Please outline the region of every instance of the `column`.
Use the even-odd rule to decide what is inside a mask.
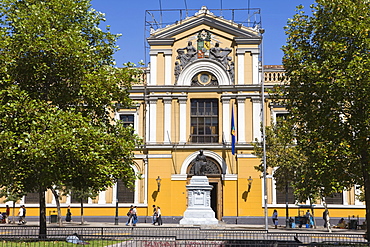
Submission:
[[[180,98],[178,99],[180,107],[179,112],[180,117],[179,122],[180,127],[179,128],[180,134],[180,138],[179,143],[183,144],[187,142],[187,128],[186,130],[187,122],[187,113],[186,108],[187,98],[183,97],[185,98]]]
[[[246,143],[246,129],[245,125],[246,119],[244,118],[248,115],[245,114],[245,103],[246,97],[238,97],[237,100],[237,110],[238,114],[236,115],[238,116],[237,121],[238,125],[237,123],[238,128],[236,132],[237,133],[237,137],[238,143]]]
[[[106,191],[101,191],[100,193],[99,191],[99,195],[98,204],[102,204],[100,205],[105,204],[106,204]]]
[[[158,53],[156,52],[152,52],[151,50],[150,55],[150,79],[148,83],[148,85],[156,85],[157,83],[157,57]]]
[[[231,127],[230,102],[230,97],[222,97],[222,105],[223,123],[222,140],[226,142],[226,143],[230,143],[231,141]],[[234,116],[234,122],[235,120],[235,115]],[[235,112],[233,113],[235,114]]]
[[[260,84],[260,79],[259,81],[260,76],[259,69],[259,61],[258,56],[259,58],[259,52],[253,51],[252,52],[252,84]]]
[[[147,142],[150,143],[155,143],[156,141],[156,136],[157,130],[156,132],[157,110],[157,98],[150,98],[149,101],[149,112],[147,120],[148,131],[147,134]]]
[[[164,105],[164,143],[171,143],[171,110],[172,98],[165,98],[163,99]]]
[[[256,141],[261,141],[261,121],[262,117],[261,112],[261,98],[259,97],[253,97],[251,98],[252,102],[252,106],[253,116],[252,122],[253,126],[252,125],[253,137],[253,141],[258,140]]]
[[[245,58],[245,50],[243,49],[237,49],[236,56],[237,54],[237,63],[238,61],[237,68],[238,68],[237,73],[237,84],[242,85],[240,84],[245,84],[244,80],[245,80],[244,70],[245,70],[244,60]]]
[[[171,62],[172,60],[172,52],[166,52],[164,53],[165,67],[165,80],[164,84],[167,85],[171,85],[171,78],[172,74],[171,71],[173,71]]]

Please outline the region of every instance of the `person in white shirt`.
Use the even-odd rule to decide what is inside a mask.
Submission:
[[[158,225],[162,225],[163,224],[161,216],[161,210],[159,206],[157,206],[157,221]]]

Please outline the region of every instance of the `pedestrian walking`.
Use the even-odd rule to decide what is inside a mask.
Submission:
[[[132,215],[133,219],[132,224],[134,226],[136,226],[137,221],[138,223],[137,210],[137,206],[134,206],[132,211]]]
[[[127,226],[131,223],[133,216],[133,212],[132,214],[133,210],[133,205],[131,205],[129,211],[127,213],[128,218],[129,217],[127,222],[126,225]]]
[[[154,226],[157,221],[157,209],[155,205],[152,206],[153,208],[152,223]]]
[[[157,221],[158,225],[162,225],[163,224],[161,216],[161,210],[159,206],[157,206]]]
[[[272,220],[275,227],[275,229],[277,229],[278,223],[278,213],[276,209],[273,211]]]
[[[19,217],[19,221],[18,225],[25,224],[26,224],[25,218],[26,216],[26,209],[24,205],[22,205],[19,210],[18,215]]]
[[[68,206],[66,216],[66,222],[71,222],[71,218],[72,212],[71,214],[70,206]]]
[[[6,209],[5,214],[6,212],[6,217],[5,221],[6,223],[10,223],[9,219],[10,215],[10,209],[9,205],[6,205]]]

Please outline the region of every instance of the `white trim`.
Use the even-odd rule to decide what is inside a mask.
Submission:
[[[172,158],[172,154],[150,154],[147,156],[149,159],[153,159],[158,158],[158,159],[165,158],[170,159]]]
[[[244,73],[244,69],[245,71],[244,65],[245,53],[237,53],[237,63],[238,61],[237,69],[238,67],[237,76],[238,74],[237,80],[237,84],[241,85],[245,84],[244,81],[245,74]]]
[[[99,194],[98,199],[99,197],[98,201],[98,204],[106,204],[106,191],[103,191],[99,192]]]
[[[290,113],[286,110],[277,110],[273,108],[272,108],[271,112],[272,118],[274,123],[276,124],[276,115],[279,114],[286,114]]]
[[[226,174],[223,176],[223,180],[232,181],[237,181],[238,179],[238,174]]]
[[[247,115],[245,113],[245,103],[246,97],[240,97],[242,98],[237,98],[237,131],[236,131],[238,143],[243,144],[247,143],[246,142],[245,121],[247,119],[245,119]]]
[[[172,98],[165,98],[163,99],[164,105],[164,143],[168,144],[171,143],[170,136],[171,138],[171,112],[172,102]]]
[[[231,141],[231,122],[230,111],[231,113],[230,106],[230,98],[228,97],[222,97],[222,103],[223,121],[223,136],[224,140],[226,143],[230,143]],[[235,112],[233,113],[235,114]],[[235,115],[233,116],[235,117]]]
[[[178,143],[183,144],[187,142],[186,133],[187,135],[187,127],[186,129],[187,123],[187,98],[180,98],[178,99],[179,103],[179,113],[180,117],[179,122],[180,126],[179,127],[179,135],[180,139]]]
[[[259,58],[258,60],[259,54],[257,53],[252,53],[252,84],[256,84],[255,85],[259,84]]]
[[[237,154],[237,158],[258,158],[258,157],[252,154]]]
[[[171,81],[171,74],[172,68],[171,64],[172,58],[172,53],[170,54],[166,54],[166,53],[164,54],[165,66],[164,64],[165,68],[165,80],[164,84],[166,85],[170,85],[172,84]]]
[[[116,120],[120,120],[120,115],[134,115],[134,124],[133,126],[135,135],[136,134],[138,134],[138,129],[139,123],[138,123],[139,121],[138,112],[136,111],[122,110],[124,111],[119,110],[121,111],[116,112],[115,117]]]
[[[214,75],[217,79],[219,85],[230,85],[230,79],[224,67],[218,62],[213,60],[205,59],[199,59],[186,66],[184,69],[181,73],[178,79],[177,85],[182,86],[191,86],[191,82],[193,77],[197,74],[201,72],[206,71]]]
[[[261,105],[262,103],[260,98],[258,97],[254,98],[252,98],[252,106],[253,120],[253,124],[252,128],[253,132],[253,143],[255,140],[260,141],[261,141],[261,124],[262,118],[261,113],[262,115],[261,109]]]
[[[171,180],[174,181],[186,181],[187,179],[187,174],[172,174],[171,176]]]
[[[148,138],[147,142],[150,143],[156,143],[156,137],[157,131],[156,127],[157,115],[157,100],[159,99],[151,98],[149,101],[149,118],[147,118],[148,123],[147,124],[148,128],[149,126],[149,132],[147,136]]]
[[[157,54],[150,54],[150,79],[148,83],[148,85],[156,85],[157,83],[157,79],[156,81],[157,75]]]

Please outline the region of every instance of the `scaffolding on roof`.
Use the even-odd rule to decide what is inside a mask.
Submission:
[[[195,16],[199,14],[205,13],[221,19],[230,21],[236,24],[245,26],[255,30],[262,28],[261,13],[260,8],[250,8],[228,9],[208,9],[204,6],[200,9],[171,9],[149,10],[145,10],[145,29],[144,34],[145,60],[145,64],[147,64],[147,59],[149,47],[147,42],[147,38],[154,32],[171,25],[180,23],[188,18]]]

